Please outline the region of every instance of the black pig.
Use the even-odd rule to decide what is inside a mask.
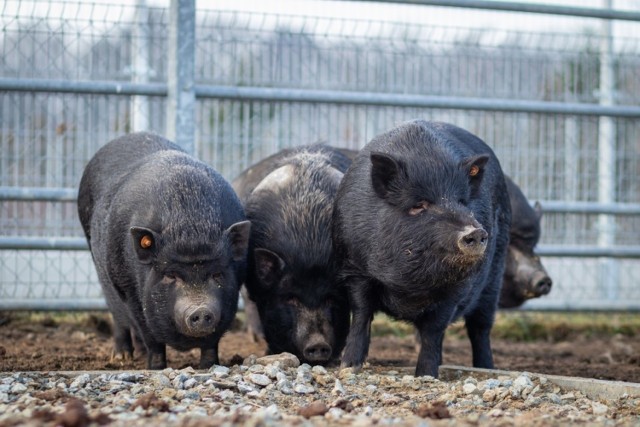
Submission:
[[[322,364],[338,357],[344,345],[349,323],[349,308],[345,289],[335,286],[332,262],[331,221],[333,202],[341,179],[350,161],[335,149],[319,145],[284,150],[250,167],[234,180],[234,187],[243,200],[247,217],[252,222],[246,287],[249,298],[245,300],[249,317],[255,304],[270,353],[289,352],[298,356],[302,361],[314,364]]]
[[[342,366],[360,369],[366,358],[370,341],[370,325],[375,312],[382,311],[396,318],[414,323],[420,334],[421,347],[415,374],[437,376],[442,357],[442,343],[446,326],[460,316],[464,316],[473,352],[473,366],[493,368],[490,337],[503,274],[511,212],[502,170],[492,150],[475,135],[449,124],[413,120],[374,138],[356,157],[342,180],[334,207],[332,236],[340,281],[348,288],[353,317],[342,359]]]
[[[540,238],[540,221],[542,214],[542,209],[537,201],[533,209],[521,190],[509,177],[505,176],[506,183],[511,205],[512,217],[510,232],[510,241],[507,253],[503,284],[499,301],[499,308],[513,308],[522,305],[526,300],[548,294],[552,286],[552,280],[542,265],[539,257],[533,251]]]
[[[100,149],[86,166],[79,188],[78,212],[93,258],[108,307],[114,319],[114,357],[130,358],[133,354],[132,335],[143,342],[147,352],[147,368],[160,369],[166,367],[166,344],[181,350],[201,348],[200,369],[219,363],[218,344],[222,335],[229,327],[236,313],[240,282],[244,279],[250,224],[246,219],[240,202],[230,185],[213,169],[183,152],[178,146],[158,136],[146,133],[135,133],[114,140]]]

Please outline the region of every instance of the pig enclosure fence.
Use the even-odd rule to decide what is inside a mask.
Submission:
[[[364,4],[357,18],[303,12],[287,13],[195,8],[193,0],[172,1],[170,7],[96,2],[6,0],[0,12],[0,309],[104,309],[99,285],[77,218],[75,198],[82,169],[97,149],[112,138],[133,130],[149,130],[171,137],[230,179],[253,162],[286,147],[319,141],[356,150],[377,134],[403,121],[416,117],[452,122],[478,135],[492,146],[505,169],[531,201],[540,200],[544,210],[542,238],[538,251],[555,283],[551,295],[524,305],[533,309],[640,310],[640,140],[640,13],[591,8],[573,8],[510,3],[447,1],[448,6],[472,6],[481,15],[500,8],[514,11],[497,13],[508,21],[546,12],[547,25],[533,31],[433,23],[438,13],[469,13],[464,9],[440,8],[437,1],[423,1],[421,6],[395,5],[395,9],[422,20],[363,18]],[[391,9],[383,0],[376,7]]]

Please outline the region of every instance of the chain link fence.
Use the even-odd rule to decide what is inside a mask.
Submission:
[[[194,153],[231,180],[245,167],[283,148],[320,141],[357,150],[376,135],[407,119],[420,118],[452,122],[478,135],[493,147],[505,169],[531,201],[540,200],[545,211],[539,251],[555,285],[550,295],[524,305],[536,309],[640,309],[640,180],[640,35],[640,12],[621,12],[614,16],[633,30],[620,34],[607,28],[602,10],[571,7],[572,25],[562,30],[522,30],[415,24],[398,20],[202,9],[195,12],[193,85],[183,85],[195,99],[192,129],[177,134],[192,134]],[[170,7],[94,2],[5,0],[0,12],[0,309],[83,309],[104,307],[99,284],[77,219],[75,195],[84,166],[101,145],[129,131],[148,130],[167,135],[170,120],[171,67],[179,63],[171,48],[173,24]],[[561,8],[544,10],[559,13]]]

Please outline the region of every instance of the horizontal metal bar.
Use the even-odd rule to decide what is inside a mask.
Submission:
[[[640,21],[640,12],[597,8],[591,8],[544,4],[512,2],[505,1],[469,0],[374,0],[379,3],[392,3],[450,7],[459,8],[491,10],[496,11],[519,12],[557,15],[592,18],[621,20]],[[370,0],[351,0],[354,1],[372,1]]]
[[[223,86],[212,86],[196,85],[195,91],[198,98],[209,98],[254,101],[321,103],[378,106],[453,109],[534,113],[580,115],[640,118],[640,106],[607,106],[596,104],[552,102],[545,101],[475,98],[385,93],[278,88]]]
[[[561,201],[541,200],[540,203],[544,213],[561,213],[594,214],[633,215],[640,215],[640,204],[636,203],[618,203],[604,204],[596,202],[572,201]],[[77,199],[77,189],[69,188],[29,187],[0,187],[0,201],[54,201],[75,202]]]
[[[501,311],[581,311],[585,310],[594,311],[640,311],[640,302],[626,301],[607,301],[599,300],[595,301],[585,300],[553,300],[552,297],[545,298],[527,301],[524,305],[516,309],[501,309]],[[71,300],[67,299],[38,299],[4,299],[0,300],[0,310],[12,310],[16,311],[27,310],[45,311],[52,310],[78,311],[95,310],[107,310],[105,299],[99,298],[86,299],[80,298]],[[240,311],[244,309],[243,304],[239,304]]]
[[[566,213],[589,214],[603,214],[626,215],[636,215],[640,214],[640,204],[634,203],[614,203],[606,204],[595,202],[567,201],[539,201],[542,207],[543,213]]]
[[[537,254],[541,256],[554,257],[603,257],[626,258],[640,258],[640,246],[625,246],[603,247],[587,245],[539,245],[536,249]],[[14,237],[0,236],[0,250],[87,250],[88,246],[85,238],[29,237]]]
[[[222,86],[195,85],[196,98],[211,98],[250,101],[321,103],[378,106],[452,109],[511,112],[599,116],[640,118],[640,106],[625,106],[621,105],[609,106],[596,104],[552,102],[546,101],[438,96],[386,93],[278,88]],[[0,78],[0,91],[59,92],[63,93],[125,95],[167,96],[167,84],[145,84],[121,82],[89,81],[79,82],[75,81],[32,79],[12,79]]]
[[[550,257],[568,257],[593,258],[600,257],[623,258],[640,258],[640,246],[622,246],[602,247],[591,245],[540,245],[536,247],[536,253],[541,256]]]
[[[71,188],[59,188],[37,187],[0,187],[0,200],[9,201],[52,201],[75,202],[77,199],[78,190]]]
[[[123,81],[83,81],[40,79],[0,78],[0,91],[41,92],[54,92],[63,93],[86,94],[127,95],[167,96],[167,85],[163,83],[134,83]]]
[[[0,236],[0,250],[74,250],[72,251],[88,250],[88,245],[85,238],[47,237],[26,237]]]
[[[65,298],[57,299],[32,298],[12,299],[0,299],[0,310],[36,310],[40,311],[51,310],[81,311],[90,310],[107,310],[106,301],[102,298],[80,298],[70,300]],[[238,310],[244,310],[244,302],[241,295],[238,301]]]
[[[504,311],[520,310],[543,311],[635,311],[640,311],[640,301],[634,301],[614,300],[610,301],[604,300],[582,300],[578,299],[564,300],[554,300],[551,293],[550,296],[528,301],[521,307],[512,309],[500,309]]]
[[[0,310],[36,310],[40,311],[53,310],[78,311],[95,310],[107,310],[106,301],[102,298],[87,299],[79,297],[74,299],[43,299],[39,298],[17,299],[0,299]]]

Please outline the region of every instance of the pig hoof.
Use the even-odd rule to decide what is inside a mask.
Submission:
[[[164,353],[149,353],[147,361],[147,369],[155,370],[164,369],[167,367],[166,356]]]
[[[340,374],[344,374],[351,373],[355,374],[359,373],[362,369],[362,364],[352,365],[344,362],[340,364]]]
[[[111,362],[123,362],[132,361],[133,359],[133,352],[125,351],[116,351],[114,350],[111,355]]]
[[[219,365],[219,360],[217,350],[209,349],[201,349],[201,356],[199,364],[198,369],[208,369],[215,365]]]
[[[250,326],[247,331],[247,333],[251,342],[256,343],[263,343],[265,340],[264,335],[263,333],[258,331],[254,331]]]

